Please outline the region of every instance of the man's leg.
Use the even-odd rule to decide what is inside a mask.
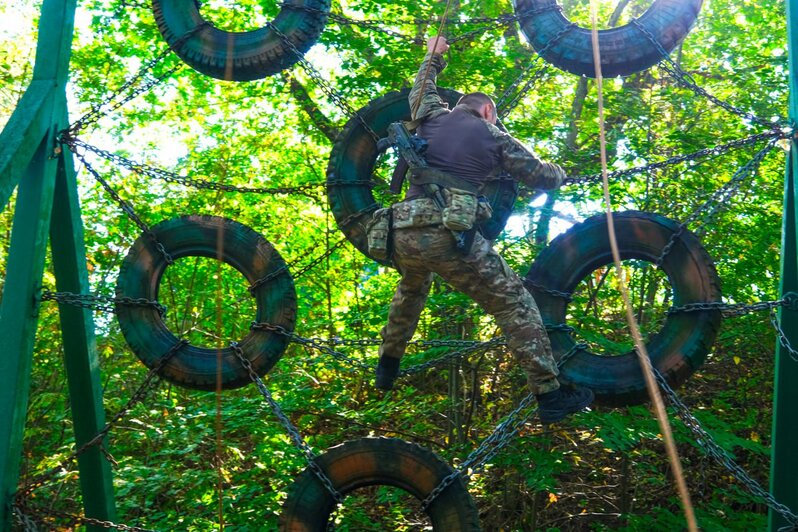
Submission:
[[[482,237],[477,235],[470,253],[465,256],[460,255],[443,264],[436,270],[447,282],[473,299],[486,311],[493,315],[506,337],[510,349],[526,373],[531,391],[539,395],[559,388],[556,362],[553,358],[550,343],[538,309],[531,295],[524,287],[520,279]]]
[[[402,273],[402,277],[398,285],[390,305],[387,323],[380,332],[383,342],[378,349],[380,357],[377,368],[375,385],[379,388],[387,390],[392,389],[394,381],[399,371],[399,361],[404,354],[407,344],[414,334],[421,314],[424,308],[432,280],[432,274],[423,268],[414,268],[412,264],[402,263],[401,258],[395,258]]]
[[[530,390],[537,395],[540,420],[545,423],[555,422],[590,405],[594,398],[590,389],[576,387],[563,390],[556,378],[559,372],[552,355],[551,346],[537,306],[531,294],[525,289],[521,280],[482,237],[478,235],[469,254],[451,262],[438,264],[437,272],[456,288],[468,295],[494,317],[507,338],[508,345],[527,375]]]

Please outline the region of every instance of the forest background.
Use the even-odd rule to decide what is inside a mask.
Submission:
[[[326,202],[323,183],[332,145],[349,118],[299,66],[259,81],[235,83],[208,78],[183,65],[154,88],[105,117],[81,139],[120,155],[183,175],[238,186],[311,187],[312,193],[268,195],[199,190],[121,169],[96,157],[90,160],[148,225],[186,214],[211,214],[234,219],[263,234],[295,270],[322,258],[295,280],[298,299],[297,334],[307,338],[377,339],[398,277],[347,243],[326,254],[342,237]],[[306,464],[253,385],[216,395],[163,383],[118,422],[110,434],[119,522],[152,529],[210,530],[223,523],[233,529],[274,528],[288,489]],[[532,422],[468,484],[486,530],[655,529],[682,528],[683,522],[657,425],[646,405],[622,408],[600,407],[548,429]],[[264,381],[311,446],[318,451],[367,435],[403,438],[428,448],[456,465],[525,397],[522,376],[503,347],[491,348],[401,380],[398,389],[387,395],[374,389],[371,372],[294,342]],[[708,92],[765,120],[783,121],[787,110],[785,3],[775,0],[705,0],[696,25],[671,57]],[[695,416],[752,476],[767,488],[775,333],[765,312],[726,319],[706,362],[678,392]],[[307,58],[340,96],[356,110],[384,94],[410,86],[423,53],[422,41],[435,34],[445,1],[335,0],[332,12],[354,19],[373,20],[395,33],[331,20]],[[762,132],[763,126],[732,114],[675,82],[663,69],[657,68],[604,83],[611,170],[640,166]],[[779,145],[712,216],[690,224],[715,262],[727,303],[777,300],[785,145]],[[147,1],[86,0],[78,8],[69,87],[72,120],[111,95],[145,63],[166,49]],[[560,162],[572,176],[599,172],[596,84],[551,67],[503,123],[544,159]],[[198,345],[243,338],[255,313],[240,274],[226,266],[220,295],[215,260],[190,258],[180,260],[167,271],[161,291],[173,329]],[[512,13],[512,3],[454,0],[445,33],[453,36],[484,27],[448,51],[449,65],[439,84],[463,92],[479,90],[499,95],[536,56],[516,24],[467,24],[470,19]],[[43,302],[36,345],[21,482],[59,466],[74,448],[56,304]],[[613,208],[655,212],[683,222],[760,149],[761,145],[612,180]],[[572,225],[602,211],[602,191],[595,181],[544,195],[522,190],[514,215],[494,246],[522,276],[545,245]],[[677,418],[671,417],[700,525],[707,530],[765,528],[767,507],[706,454]],[[112,297],[120,263],[140,231],[83,167],[78,169],[92,292]],[[5,124],[31,78],[40,2],[13,0],[0,6],[0,126]],[[631,348],[618,293],[599,270],[586,283],[591,294],[570,307],[568,321],[597,351],[622,352]],[[501,334],[492,320],[468,299],[437,280],[415,339],[486,340]],[[147,372],[127,346],[114,316],[99,311],[95,316],[107,413],[119,411]],[[349,499],[337,516],[340,529],[420,529],[426,522],[415,501],[393,488],[379,488]],[[81,514],[75,464],[70,463],[29,497],[41,526],[67,529],[80,521],[51,513]],[[636,308],[647,334],[657,329],[668,309],[668,285],[647,266],[627,262]],[[203,3],[203,14],[224,30],[253,30],[278,13],[275,2],[218,0]],[[601,1],[600,27],[626,23],[650,6],[649,0]],[[0,215],[0,272],[5,272],[14,200]],[[375,363],[376,345],[369,341],[335,347],[356,360]],[[405,361],[408,366],[446,354],[451,348],[415,345]],[[561,1],[570,20],[589,26],[587,0]],[[153,68],[157,75],[181,62],[171,53]],[[225,300],[223,328],[217,327],[213,302]],[[376,179],[385,181],[392,170],[387,161],[377,166]],[[48,265],[44,288],[54,290],[53,270]]]

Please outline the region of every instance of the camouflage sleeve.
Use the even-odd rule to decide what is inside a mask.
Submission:
[[[547,190],[558,188],[566,176],[565,172],[559,165],[542,161],[522,144],[510,135],[494,127],[494,135],[498,141],[501,152],[501,167],[516,180],[531,188]]]
[[[446,62],[440,54],[427,54],[421,64],[409,96],[409,100],[412,116],[412,120],[417,120],[425,118],[437,111],[448,107],[441,99],[437,92],[436,80],[437,76],[446,66]]]

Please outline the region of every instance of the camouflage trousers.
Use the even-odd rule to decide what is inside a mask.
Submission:
[[[557,367],[552,355],[551,346],[536,303],[516,273],[512,271],[504,260],[481,235],[477,234],[469,253],[465,255],[456,249],[454,238],[450,231],[439,225],[432,226],[395,229],[393,233],[394,261],[402,276],[390,306],[387,325],[381,331],[383,342],[379,349],[380,355],[401,358],[416,329],[431,286],[433,272],[439,275],[452,286],[470,297],[493,316],[506,337],[510,350],[526,373],[530,390],[538,395],[559,388]]]

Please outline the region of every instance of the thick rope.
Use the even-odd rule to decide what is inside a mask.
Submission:
[[[608,179],[603,99],[601,61],[597,23],[597,13],[595,0],[591,0],[592,37],[593,55],[596,77],[600,135],[600,146],[602,179],[607,218],[609,237],[618,284],[624,303],[627,321],[632,335],[645,379],[647,389],[659,424],[682,504],[688,528],[692,532],[698,532],[697,524],[692,504],[663,400],[654,379],[651,363],[636,320],[626,285],[624,281],[619,250],[613,221]]]

